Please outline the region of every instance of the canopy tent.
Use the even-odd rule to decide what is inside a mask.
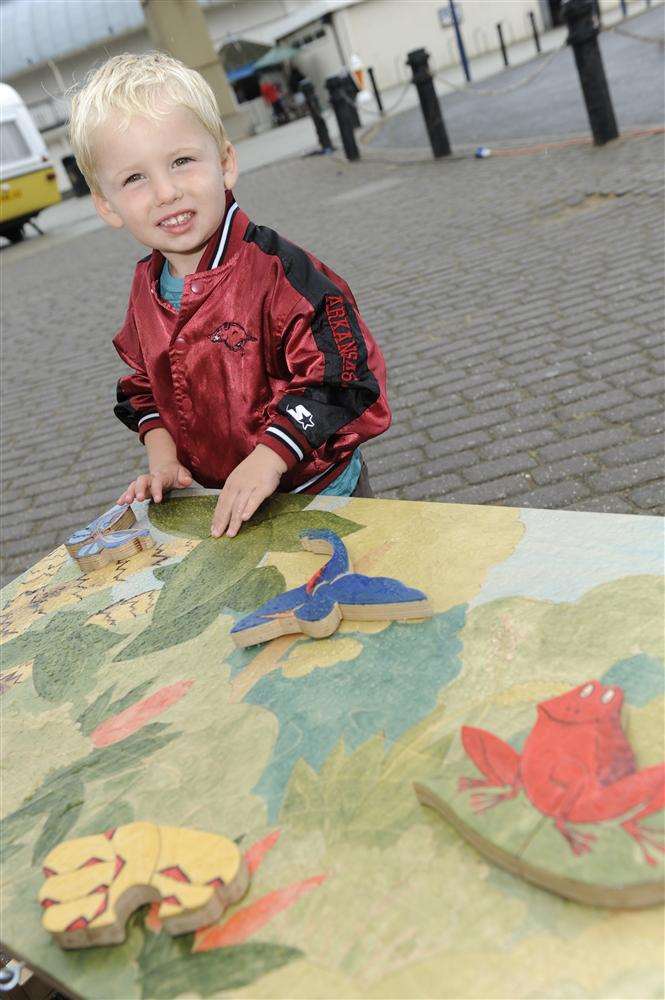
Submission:
[[[256,72],[256,63],[249,63],[236,69],[226,72],[226,76],[230,83],[234,83],[251,76]]]
[[[218,50],[218,54],[229,77],[235,72],[244,69],[261,57],[269,52],[271,46],[245,38],[233,37]]]
[[[280,45],[272,48],[257,60],[254,64],[254,70],[260,70],[275,66],[294,58],[298,55],[298,50],[292,46],[284,45]]]

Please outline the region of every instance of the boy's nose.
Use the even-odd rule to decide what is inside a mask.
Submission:
[[[155,202],[159,206],[172,203],[181,197],[181,193],[175,184],[169,180],[155,182],[154,191]]]

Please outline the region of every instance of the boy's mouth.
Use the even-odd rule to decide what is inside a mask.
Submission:
[[[195,212],[191,211],[180,212],[166,217],[158,222],[157,225],[161,228],[173,231],[179,230],[186,227],[194,216]]]

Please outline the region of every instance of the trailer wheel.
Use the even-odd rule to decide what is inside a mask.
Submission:
[[[12,244],[20,242],[24,239],[24,235],[23,224],[5,229],[3,235],[10,240]]]

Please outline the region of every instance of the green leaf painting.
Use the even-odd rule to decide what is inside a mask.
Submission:
[[[285,965],[302,956],[302,952],[296,948],[261,942],[241,944],[192,955],[191,951],[194,935],[190,934],[172,938],[165,933],[155,934],[146,931],[142,950],[138,959],[140,974],[141,996],[149,1000],[164,1000],[185,995],[208,997],[238,989],[273,970]]]
[[[97,680],[97,671],[106,658],[107,651],[122,640],[122,636],[86,622],[91,613],[89,609],[83,611],[68,609],[55,614],[41,630],[34,629],[5,644],[2,648],[3,671],[27,659],[34,659],[32,678],[35,690],[39,696],[50,702],[76,701],[94,688]]]
[[[51,848],[64,839],[75,824],[85,798],[85,785],[89,782],[113,776],[124,776],[126,788],[131,786],[133,769],[142,766],[153,753],[169,744],[178,734],[164,731],[170,727],[160,723],[151,723],[119,743],[94,751],[68,766],[50,773],[39,788],[19,808],[4,819],[0,839],[0,857],[7,858],[21,846],[22,836],[33,828],[34,818],[46,814],[46,822],[33,851],[33,863],[38,863]]]
[[[112,699],[114,687],[109,688],[103,692],[81,714],[77,720],[84,736],[89,736],[103,720],[120,712],[141,699],[157,678],[151,678],[133,688],[121,698],[114,701]]]
[[[274,567],[258,567],[261,560],[268,551],[296,551],[300,549],[300,533],[306,528],[328,528],[343,536],[359,530],[361,526],[331,512],[303,509],[311,501],[311,497],[279,496],[269,501],[235,538],[210,539],[210,528],[216,497],[174,499],[149,508],[150,518],[157,527],[164,531],[202,538],[201,543],[170,572],[162,577],[164,583],[154,609],[151,623],[115,657],[119,660],[129,660],[191,640],[200,634],[225,607],[240,614],[253,609],[285,590],[284,578]]]
[[[232,543],[239,542],[258,530],[269,535],[272,543],[266,547],[281,551],[295,551],[299,548],[298,533],[306,528],[328,527],[343,536],[360,529],[361,525],[325,511],[306,510],[312,499],[308,495],[277,494],[264,503],[255,514]],[[183,498],[173,497],[158,505],[151,504],[148,510],[149,517],[155,527],[166,533],[180,535],[189,538],[209,539],[212,519],[217,500],[216,496]],[[296,524],[284,522],[285,515],[296,515]],[[306,520],[300,518],[304,512]]]

